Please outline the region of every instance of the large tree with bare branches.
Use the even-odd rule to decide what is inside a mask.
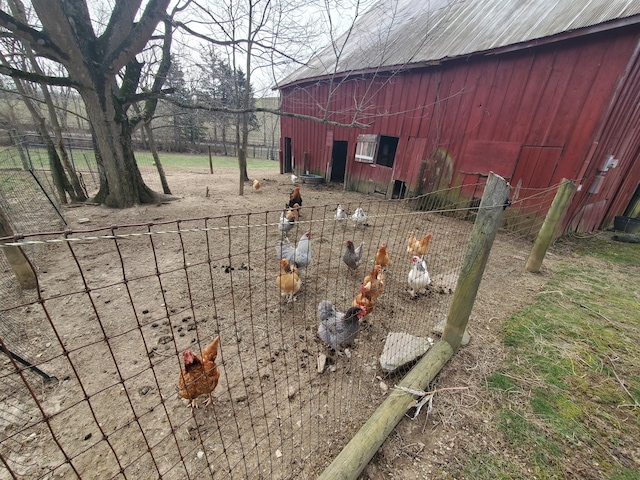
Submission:
[[[3,10],[5,2],[0,2],[0,33],[23,43],[26,51],[33,51],[38,62],[62,66],[64,75],[46,73],[61,70],[28,68],[28,64],[1,64],[0,74],[39,84],[70,87],[78,91],[84,102],[92,132],[100,176],[100,190],[93,200],[114,207],[127,207],[135,204],[156,202],[163,197],[149,189],[145,184],[136,163],[131,143],[131,134],[137,128],[149,124],[160,98],[167,98],[163,89],[171,63],[171,49],[174,30],[179,30],[194,41],[207,43],[225,51],[233,72],[244,72],[244,88],[235,90],[235,106],[218,106],[174,98],[170,100],[183,107],[224,112],[238,117],[237,140],[239,149],[240,195],[246,178],[246,156],[251,114],[261,111],[335,124],[328,113],[319,118],[300,114],[281,113],[278,109],[253,107],[253,77],[258,69],[269,69],[275,78],[286,68],[302,64],[319,46],[322,28],[316,17],[300,12],[300,6],[314,6],[328,15],[329,36],[333,39],[332,8],[343,4],[342,0],[275,0],[203,1],[181,0],[169,11],[170,0],[120,0],[102,5],[88,0],[30,0],[33,15],[22,18]],[[103,17],[91,19],[90,5],[99,10]],[[359,118],[354,118],[347,126],[361,127]],[[173,18],[179,11],[187,20]],[[357,5],[366,0],[349,0]],[[155,60],[143,64],[142,58]]]
[[[49,76],[30,70],[11,67],[6,65],[0,66],[0,73],[32,82],[71,87],[77,90],[84,101],[93,133],[100,176],[100,189],[95,200],[113,207],[125,207],[140,203],[156,202],[160,197],[145,185],[136,163],[131,143],[131,133],[138,123],[146,121],[153,115],[170,61],[169,57],[172,35],[172,26],[167,11],[170,0],[149,0],[143,10],[141,0],[122,0],[115,3],[106,26],[100,35],[95,32],[86,1],[56,0],[31,0],[38,24],[31,25],[0,9],[0,26],[8,33],[26,44],[41,58],[62,65],[66,71],[66,76]],[[157,66],[151,91],[141,94],[137,91],[143,66],[136,58],[154,39],[154,34],[161,21],[165,27],[158,44],[163,53],[162,60]],[[128,115],[129,108],[134,101],[145,101],[139,114]]]

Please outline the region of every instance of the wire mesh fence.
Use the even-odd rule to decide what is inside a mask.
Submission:
[[[24,153],[13,147],[0,150],[0,206],[8,219],[14,232],[19,233],[29,233],[45,231],[56,231],[64,227],[64,220],[60,210],[60,205],[49,175],[42,175],[30,167],[29,159]]]
[[[100,186],[99,175],[93,145],[90,137],[85,138],[67,138],[67,150],[71,164],[77,173],[88,197],[96,194]],[[39,136],[23,143],[24,148],[30,164],[30,168],[43,177],[44,181],[51,182],[51,178],[48,155],[44,144],[38,142]],[[135,155],[137,165],[146,184],[152,189],[162,191],[160,179],[152,154],[148,151],[137,151]]]
[[[54,185],[47,152],[44,145],[32,142],[25,142],[17,146],[8,147],[0,150],[0,206],[9,220],[15,233],[30,233],[60,230],[65,224],[64,211]],[[68,148],[70,159],[86,195],[90,197],[99,191],[99,177],[93,149],[90,139],[74,139],[73,148]],[[160,179],[152,154],[148,152],[137,152],[136,161],[146,184],[156,191],[163,191]]]
[[[464,259],[475,209],[454,189],[405,200],[373,201],[341,205],[350,213],[360,206],[368,216],[363,224],[335,219],[335,204],[301,209],[298,220],[287,234],[294,245],[305,232],[311,232],[312,263],[300,271],[302,288],[288,304],[275,284],[280,267],[274,244],[282,238],[277,211],[43,234],[27,234],[19,242],[36,264],[39,291],[20,291],[7,264],[0,265],[5,294],[0,301],[0,344],[7,355],[0,367],[0,377],[5,386],[0,397],[0,474],[12,478],[47,478],[52,475],[107,478],[289,478],[318,475],[386,397],[379,382],[394,383],[409,367],[390,373],[380,369],[379,360],[389,332],[403,332],[429,340],[446,317]],[[385,242],[392,260],[384,272],[384,289],[371,312],[362,319],[355,344],[340,352],[331,351],[318,337],[318,302],[329,299],[341,313],[351,306],[365,275],[373,269],[377,248]],[[221,373],[212,404],[192,411],[177,392],[184,350],[200,353],[216,337],[221,338],[216,362]],[[412,299],[407,291],[407,278],[411,265],[406,240],[413,231],[417,238],[433,233],[425,258],[432,281],[426,292]],[[363,245],[362,264],[352,275],[342,259],[347,239]],[[509,209],[531,213],[534,203],[542,209],[553,197],[553,188],[527,204],[521,196]],[[532,225],[513,212],[507,224],[516,235],[528,236]],[[317,361],[327,355],[328,365],[321,373]]]

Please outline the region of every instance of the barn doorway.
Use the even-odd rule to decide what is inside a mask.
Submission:
[[[392,199],[404,199],[407,191],[407,188],[405,182],[400,180],[395,180],[394,183],[392,194]]]
[[[636,218],[640,218],[640,183],[636,189],[634,194],[632,198],[623,215],[626,216]]]
[[[332,162],[330,181],[339,182],[344,182],[347,158],[348,145],[348,141],[333,141],[332,154],[331,160]]]
[[[563,150],[563,147],[543,146],[523,146],[518,157],[511,179],[511,184],[516,185],[521,179],[523,187],[530,188],[546,188],[561,180],[553,177],[560,162]]]
[[[284,137],[284,144],[283,167],[283,173],[288,173],[293,171],[292,165],[291,142],[291,137]]]

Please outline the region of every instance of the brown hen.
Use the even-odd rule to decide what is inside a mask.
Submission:
[[[431,233],[426,234],[422,239],[418,241],[414,235],[414,232],[411,232],[409,237],[407,241],[407,252],[412,256],[423,257],[426,253],[428,249],[430,241],[434,235]]]
[[[380,265],[384,270],[388,266],[391,261],[387,249],[387,245],[383,242],[380,246],[376,254],[375,260],[375,264]]]
[[[375,265],[373,270],[365,277],[362,286],[367,294],[374,300],[381,295],[384,289],[384,280],[385,276],[380,265]]]
[[[355,298],[352,304],[354,307],[359,306],[364,307],[366,311],[366,316],[373,311],[375,306],[375,302],[374,298],[372,298],[370,293],[365,290],[365,286],[361,285],[359,290],[360,292]]]
[[[205,402],[205,406],[212,402],[212,398],[211,394],[216,387],[218,383],[220,375],[220,371],[215,362],[217,355],[219,340],[219,335],[212,342],[203,349],[201,355],[195,355],[188,349],[183,352],[183,358],[185,367],[181,372],[179,382],[179,395],[186,399],[191,400],[190,404],[191,408],[198,408],[197,398],[202,395],[209,395]]]
[[[292,301],[295,294],[300,290],[301,282],[295,264],[291,265],[286,258],[281,258],[281,264],[280,273],[276,278],[276,283],[280,290],[282,297],[288,296],[287,304]]]

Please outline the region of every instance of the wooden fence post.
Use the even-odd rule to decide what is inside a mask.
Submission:
[[[526,270],[533,273],[539,273],[543,260],[550,245],[555,238],[557,228],[566,212],[567,207],[577,187],[573,181],[563,179],[535,240],[531,251],[525,266]]]
[[[1,248],[19,283],[22,289],[33,289],[38,287],[37,277],[32,265],[25,254],[21,247],[17,246],[6,246]],[[0,207],[0,238],[7,237],[14,235],[8,220]]]
[[[24,151],[22,142],[20,138],[15,129],[9,129],[9,135],[13,141],[21,159],[23,165],[23,169],[26,171],[30,170],[30,163]]]
[[[491,172],[487,181],[479,207],[478,214],[472,230],[465,259],[450,307],[442,339],[451,345],[455,353],[459,348],[475,299],[494,239],[501,221],[510,189],[510,185],[501,177]]]
[[[211,147],[209,144],[208,149],[208,153],[210,170],[210,174],[213,174],[213,170],[212,153]]]
[[[424,390],[451,357],[460,344],[492,244],[501,220],[510,189],[509,184],[501,177],[491,173],[487,181],[477,217],[473,228],[465,262],[453,299],[442,340],[432,347],[405,377],[398,386],[416,390]],[[378,449],[405,414],[406,410],[414,399],[414,395],[405,391],[394,389],[347,445],[319,477],[320,480],[356,480]]]
[[[402,419],[415,396],[403,390],[393,389],[385,400],[333,461],[317,479],[322,480],[356,480],[360,474],[397,424]],[[450,345],[441,341],[432,346],[419,362],[405,377],[398,386],[414,390],[425,390],[433,379],[452,356],[453,352]]]

